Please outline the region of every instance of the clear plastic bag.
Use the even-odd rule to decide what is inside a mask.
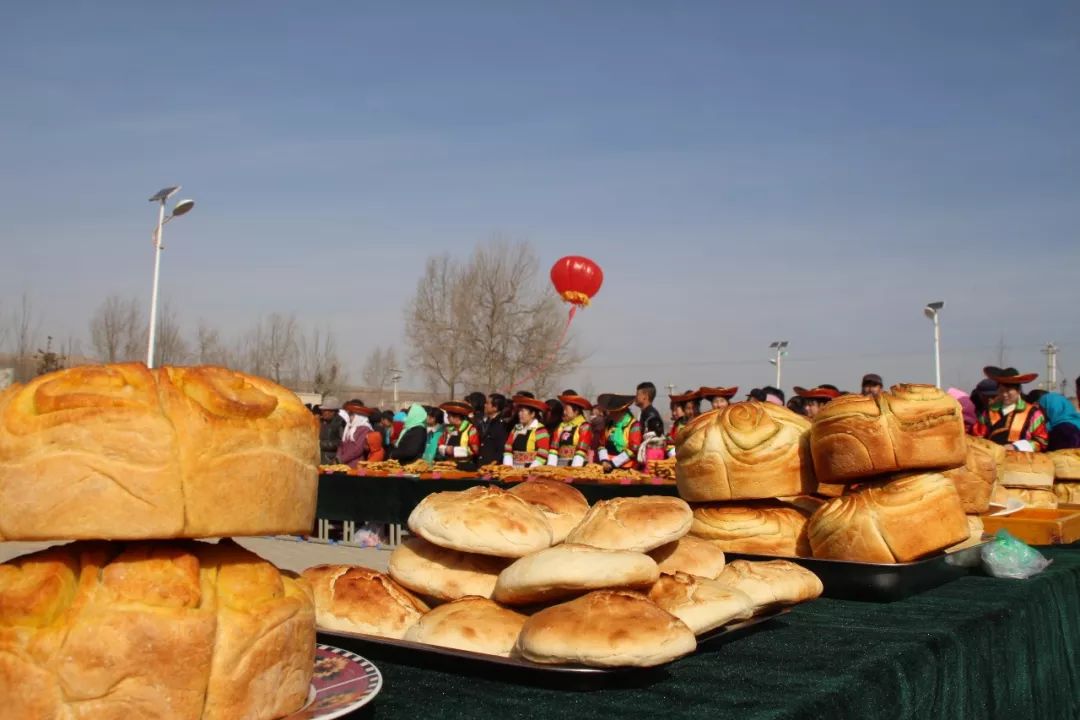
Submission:
[[[1002,528],[995,535],[993,541],[984,546],[981,553],[984,568],[988,574],[996,578],[1026,579],[1043,571],[1052,561],[1048,560],[1039,552],[1013,536]]]

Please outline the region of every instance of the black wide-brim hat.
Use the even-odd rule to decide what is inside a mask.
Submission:
[[[634,396],[629,395],[605,394],[598,399],[598,405],[605,413],[618,413],[626,411],[634,401]]]
[[[1038,373],[1032,373],[1020,374],[1018,370],[1014,367],[1000,368],[993,366],[987,366],[982,369],[985,376],[1001,385],[1010,385],[1019,386],[1033,381],[1038,377]]]

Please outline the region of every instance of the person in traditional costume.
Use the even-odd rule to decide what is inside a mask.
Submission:
[[[377,410],[366,407],[358,400],[350,400],[344,404],[343,409],[349,413],[349,420],[344,430],[342,442],[337,452],[338,462],[356,468],[360,462],[378,462],[384,460],[385,455],[381,433],[373,428],[370,419],[373,415],[380,414]]]
[[[557,429],[552,441],[552,446],[548,456],[548,464],[553,466],[572,467],[582,467],[591,460],[593,452],[592,429],[584,414],[590,412],[593,406],[587,399],[576,394],[560,395],[559,399],[563,406],[563,418]]]
[[[407,464],[422,458],[427,441],[427,432],[426,423],[428,416],[428,412],[422,405],[413,404],[409,409],[402,422],[402,428],[396,439],[395,444],[390,454],[390,459],[395,460],[402,464]]]
[[[667,454],[669,458],[675,457],[675,448],[677,433],[684,427],[697,415],[693,412],[696,407],[695,399],[697,394],[693,391],[688,390],[682,394],[669,396],[672,409],[673,422],[667,437]]]
[[[794,389],[797,397],[801,397],[805,416],[811,419],[816,416],[827,403],[841,395],[840,391],[833,386],[827,385],[820,385],[814,388],[808,389],[796,386]]]
[[[522,395],[517,395],[511,400],[517,415],[517,422],[509,436],[504,449],[503,465],[524,468],[541,466],[547,464],[550,448],[550,435],[540,420],[548,409],[547,404],[540,400]]]
[[[1047,451],[1053,451],[1067,449],[1080,448],[1080,413],[1074,405],[1063,395],[1053,392],[1047,392],[1039,398],[1038,403],[1047,419],[1048,433],[1048,440]]]
[[[696,394],[700,400],[710,401],[712,410],[720,410],[729,405],[731,400],[738,391],[738,386],[733,387],[703,387],[698,390]]]
[[[638,464],[637,457],[642,441],[641,425],[630,411],[630,407],[634,400],[634,396],[609,394],[602,397],[602,408],[611,423],[606,431],[602,446],[598,452],[598,457],[606,473],[616,469],[637,469]]]
[[[472,421],[474,409],[471,403],[456,401],[440,404],[439,409],[446,414],[447,423],[437,451],[437,459],[454,461],[459,470],[469,472],[477,470],[481,442],[479,433]]]
[[[984,368],[984,375],[998,385],[998,395],[979,416],[972,432],[975,436],[985,438],[1001,445],[1008,445],[1019,450],[1034,452],[1045,450],[1049,442],[1049,433],[1046,417],[1038,406],[1026,402],[1021,395],[1021,385],[1034,381],[1038,377],[1037,373],[1020,374],[1015,368],[1000,368],[989,366]]]

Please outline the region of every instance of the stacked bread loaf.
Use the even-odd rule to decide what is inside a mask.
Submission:
[[[408,524],[413,535],[392,552],[388,575],[356,566],[318,566],[303,574],[313,584],[318,623],[326,629],[378,636],[548,664],[578,664],[596,666],[649,666],[664,663],[694,651],[698,635],[776,605],[791,604],[819,595],[821,584],[814,575],[790,563],[725,566],[723,550],[706,541],[686,536],[692,522],[691,508],[679,498],[651,496],[602,501],[590,507],[577,488],[550,480],[532,480],[505,491],[491,485],[429,495],[411,513]]]
[[[292,393],[271,382],[218,368],[147,368],[139,363],[76,368],[46,375],[0,393],[0,540],[75,541],[0,564],[0,694],[6,719],[152,717],[171,720],[247,719],[269,720],[297,711],[307,700],[314,661],[315,624],[311,588],[230,541],[196,542],[193,538],[309,532],[314,519],[318,457],[317,422]]]
[[[1011,499],[1019,500],[1029,507],[1054,508],[1058,506],[1058,497],[1054,491],[1056,468],[1054,460],[1048,454],[1016,451],[1017,450],[1003,450],[1000,482],[995,491],[993,500],[995,504],[1004,505]],[[1068,473],[1068,468],[1063,466],[1063,471]]]
[[[1080,449],[1067,449],[1052,452],[1048,454],[1054,466],[1054,481],[1053,490],[1057,500],[1062,504],[1080,504]]]
[[[807,520],[815,506],[791,501],[795,498],[806,498],[816,487],[809,443],[810,421],[776,404],[749,401],[731,404],[720,410],[706,413],[696,418],[680,432],[677,449],[676,480],[680,496],[693,505],[693,522],[690,533],[730,552],[784,556],[810,555],[810,548],[806,532]]]
[[[994,444],[966,437],[959,403],[936,387],[923,385],[896,385],[876,398],[850,395],[831,401],[814,419],[811,430],[811,447],[817,479],[823,484],[843,487],[842,494],[828,501],[814,514],[807,527],[813,556],[878,563],[909,562],[981,536],[982,528],[976,514],[986,511],[997,476]]]

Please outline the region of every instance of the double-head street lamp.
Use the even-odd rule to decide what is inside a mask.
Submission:
[[[940,312],[944,305],[944,301],[936,301],[927,304],[924,308],[924,313],[926,317],[932,321],[934,330],[934,348],[935,370],[935,383],[937,387],[941,388],[941,369],[940,346]]]
[[[776,356],[768,361],[776,367],[776,381],[775,388],[781,389],[782,363],[782,358],[788,354],[787,349],[789,342],[785,340],[772,342],[769,347],[774,350]]]
[[[153,235],[155,254],[150,314],[148,335],[147,366],[152,368],[154,364],[154,357],[156,333],[156,321],[160,263],[161,252],[164,248],[162,240],[164,225],[174,218],[184,215],[194,207],[194,201],[189,199],[179,201],[175,204],[171,213],[166,217],[165,210],[167,201],[180,190],[181,186],[173,186],[164,188],[151,197],[149,202],[159,202],[159,213],[158,222]]]

